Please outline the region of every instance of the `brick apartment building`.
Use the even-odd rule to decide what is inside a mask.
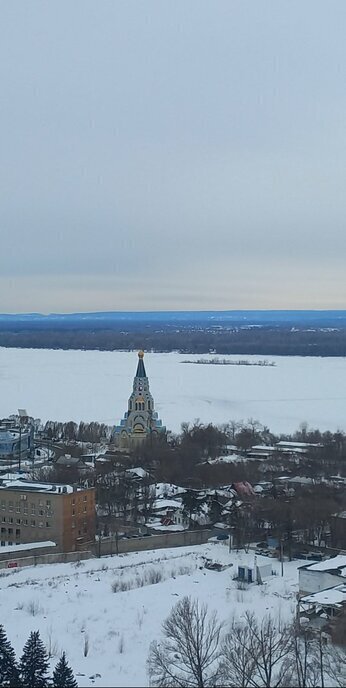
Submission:
[[[86,489],[69,485],[55,485],[48,483],[30,482],[22,479],[8,480],[2,479],[0,486],[0,512],[1,546],[50,541],[55,542],[60,552],[68,552],[82,549],[83,545],[95,539],[96,516],[95,505],[95,488]]]

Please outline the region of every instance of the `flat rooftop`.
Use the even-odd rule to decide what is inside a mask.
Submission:
[[[323,606],[329,606],[342,607],[346,602],[346,585],[341,584],[341,585],[336,586],[305,596],[300,599],[300,602],[304,603],[317,604]]]
[[[69,494],[75,491],[81,491],[84,489],[78,486],[74,488],[72,485],[66,484],[46,483],[33,481],[29,481],[22,479],[0,479],[0,490],[8,490],[28,492],[55,493],[53,494]]]

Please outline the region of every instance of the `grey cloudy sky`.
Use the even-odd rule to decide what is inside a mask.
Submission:
[[[0,0],[0,312],[37,311],[270,308],[346,308],[345,254],[346,250],[346,4],[344,0],[128,0]]]

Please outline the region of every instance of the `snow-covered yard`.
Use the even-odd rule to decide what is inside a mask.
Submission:
[[[270,563],[275,574],[264,580],[262,585],[251,585],[243,591],[233,579],[239,563],[252,565],[254,561],[253,553],[229,553],[227,545],[220,542],[212,542],[199,546],[126,554],[72,564],[55,564],[0,572],[0,593],[2,620],[10,640],[19,656],[31,630],[39,630],[46,645],[57,655],[64,649],[80,686],[135,686],[148,684],[146,664],[150,642],[160,637],[160,626],[175,603],[186,594],[208,604],[210,609],[216,609],[221,620],[228,621],[233,615],[239,619],[247,610],[254,611],[260,619],[266,612],[286,620],[294,615],[298,582],[297,568],[302,562],[284,563],[284,577],[280,577],[280,564],[274,559],[264,559],[265,563]],[[222,572],[204,569],[206,558],[228,566]],[[56,656],[51,661],[53,667],[57,660]]]

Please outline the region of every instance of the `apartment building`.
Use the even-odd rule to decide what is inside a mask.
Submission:
[[[83,544],[94,541],[95,537],[96,518],[95,503],[95,488],[86,489],[66,484],[60,485],[27,481],[23,479],[7,480],[2,479],[0,486],[0,510],[1,546],[11,545],[15,546],[20,544],[49,541],[55,542],[60,551],[67,552],[73,551],[83,548]]]

